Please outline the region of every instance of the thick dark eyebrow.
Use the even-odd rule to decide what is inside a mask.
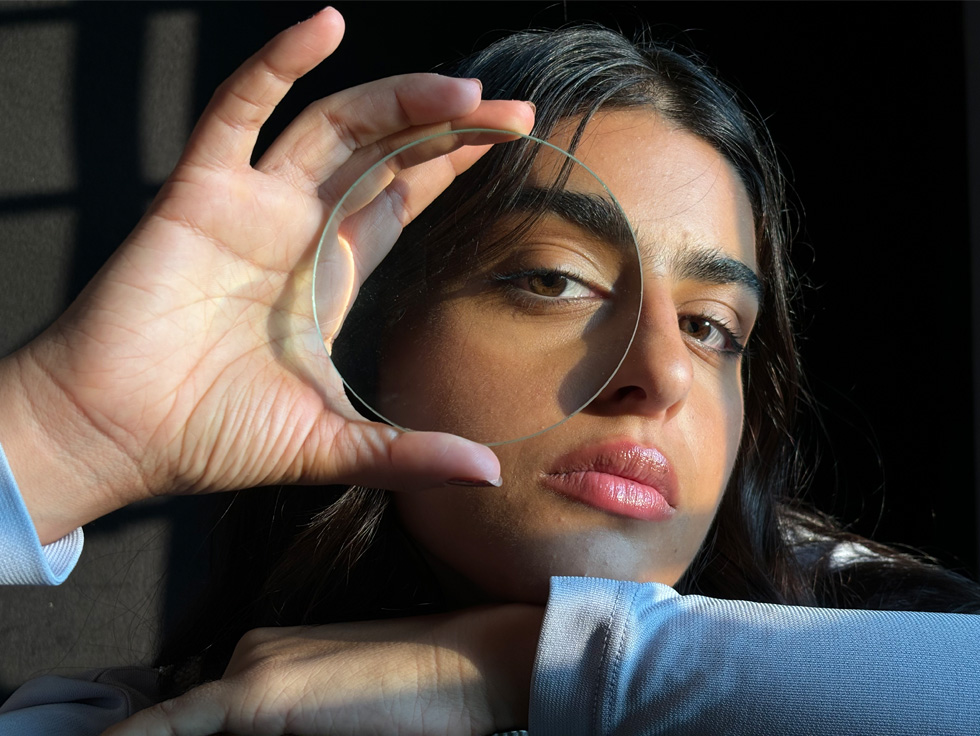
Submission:
[[[689,279],[711,284],[733,284],[743,287],[752,293],[758,302],[762,302],[764,291],[762,282],[753,270],[742,261],[726,256],[722,252],[711,249],[692,249],[683,251],[671,260],[672,269],[678,278]]]
[[[601,240],[623,251],[634,252],[636,247],[634,237],[628,221],[620,208],[607,198],[594,194],[562,190],[551,190],[534,187],[524,187],[518,193],[514,208],[520,211],[533,213],[540,212],[549,213],[569,222]]]
[[[609,199],[596,194],[531,187],[525,187],[518,193],[515,209],[527,212],[542,211],[553,214],[621,250],[631,253],[638,247],[630,225],[620,208]],[[749,290],[758,302],[762,303],[764,292],[763,284],[753,269],[743,262],[725,255],[721,251],[705,248],[684,249],[672,262],[672,271],[680,278],[721,285],[734,284]]]

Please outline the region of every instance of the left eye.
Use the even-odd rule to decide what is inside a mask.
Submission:
[[[692,316],[681,316],[679,320],[679,326],[683,334],[698,341],[706,347],[713,350],[738,354],[742,353],[742,347],[736,340],[728,328],[706,317]]]

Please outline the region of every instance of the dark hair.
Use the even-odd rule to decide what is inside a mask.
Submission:
[[[790,228],[784,183],[773,146],[761,122],[745,110],[732,90],[714,78],[696,57],[653,42],[634,43],[609,30],[589,25],[548,32],[522,32],[505,38],[458,65],[455,75],[482,79],[485,98],[533,100],[537,107],[534,135],[547,139],[559,123],[578,121],[569,149],[573,152],[585,126],[598,110],[645,108],[708,142],[734,167],[746,189],[755,219],[758,265],[764,289],[760,314],[744,363],[745,420],[739,454],[719,511],[699,554],[676,588],[716,597],[819,606],[980,612],[980,586],[937,566],[843,531],[835,522],[803,505],[808,459],[796,423],[808,403],[792,326],[794,282],[788,251]],[[386,506],[387,493],[374,489],[356,488],[338,492],[337,500],[317,514],[283,558],[248,620],[248,625],[284,625],[382,617],[431,610],[441,604],[438,587],[426,576],[425,567]],[[453,185],[453,196],[436,204],[414,227],[428,236],[443,204],[469,209],[476,221],[488,198],[499,201],[519,183],[522,161],[507,160],[513,153],[494,149]]]

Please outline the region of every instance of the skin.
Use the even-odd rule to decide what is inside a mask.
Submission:
[[[221,86],[196,127],[177,166],[141,222],[65,314],[34,342],[0,361],[0,439],[42,544],[52,542],[83,524],[135,501],[166,494],[197,494],[284,483],[361,483],[406,491],[455,478],[497,479],[497,459],[485,448],[449,435],[400,433],[390,427],[361,419],[345,401],[339,376],[331,371],[313,324],[308,294],[312,255],[336,196],[350,185],[348,165],[379,157],[405,142],[437,132],[477,126],[525,132],[533,123],[533,108],[518,101],[482,101],[479,83],[424,74],[383,79],[315,102],[297,117],[253,166],[250,162],[260,129],[294,81],[329,56],[341,41],[345,25],[338,11],[329,8],[279,34]],[[486,140],[457,141],[463,148],[429,151],[430,160],[397,175],[387,188],[397,226],[406,223],[487,150]],[[377,257],[357,230],[349,233],[343,262],[354,267],[337,275],[345,294],[361,282]],[[339,320],[344,305],[331,303],[322,318]]]
[[[502,467],[503,487],[464,489],[432,488],[394,498],[403,524],[429,555],[448,589],[463,603],[485,600],[544,603],[551,575],[577,575],[674,584],[691,563],[715,515],[735,461],[743,422],[741,358],[703,318],[725,324],[743,345],[757,318],[758,298],[744,283],[712,283],[681,273],[676,264],[697,250],[738,260],[756,272],[754,225],[748,197],[733,168],[704,141],[647,111],[617,111],[598,115],[590,124],[577,155],[615,192],[638,236],[645,278],[638,334],[620,370],[592,404],[560,426],[531,439],[495,448]],[[668,459],[679,483],[674,513],[662,521],[644,521],[608,512],[555,493],[542,482],[558,459],[577,448],[621,439],[660,450]],[[477,333],[452,332],[451,320],[438,344],[445,346],[446,356],[426,345],[431,385],[445,399],[434,404],[457,414],[479,416],[486,401],[478,387],[486,380],[497,380],[497,390],[520,391],[521,376],[496,364],[493,374],[505,378],[487,379]],[[568,260],[559,248],[552,248],[555,269]],[[507,434],[507,416],[498,416],[500,434]],[[404,354],[406,364],[421,364],[420,356]],[[466,351],[454,352],[453,344],[467,343]],[[523,411],[536,411],[533,401]]]

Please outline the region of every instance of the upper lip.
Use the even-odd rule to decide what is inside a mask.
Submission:
[[[548,475],[561,475],[582,472],[597,472],[613,475],[654,488],[662,495],[670,506],[676,508],[678,496],[678,484],[670,462],[657,447],[641,445],[631,440],[620,440],[579,448],[559,458]]]

